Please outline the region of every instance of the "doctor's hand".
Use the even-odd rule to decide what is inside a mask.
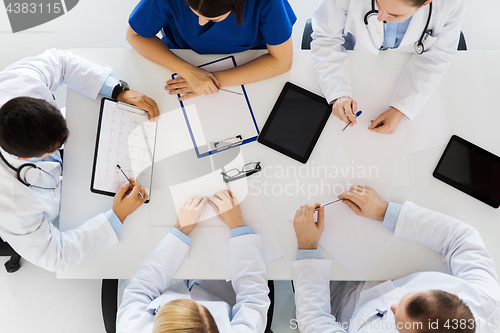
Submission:
[[[143,187],[141,187],[140,183],[130,176],[130,180],[134,183],[133,189],[129,182],[123,184],[113,198],[112,210],[123,224],[125,219],[139,207],[149,198],[148,195]],[[138,194],[141,193],[142,197]]]
[[[196,226],[201,214],[203,209],[208,201],[208,197],[193,196],[184,203],[179,210],[175,226],[174,227],[181,231],[188,237],[191,232]]]
[[[304,205],[299,208],[296,213],[293,222],[299,250],[316,249],[318,242],[321,237],[324,230],[324,207],[318,208],[318,218],[316,223],[314,220],[315,209],[321,205],[318,203],[311,203],[313,204]]]
[[[136,91],[132,90],[124,90],[119,94],[117,99],[118,101],[136,106],[148,112],[149,116],[149,120],[153,120],[160,115],[159,109],[155,101],[147,96]]]
[[[401,120],[405,116],[402,112],[395,108],[391,108],[383,113],[375,120],[371,120],[371,124],[368,128],[369,130],[383,134],[394,134]]]
[[[355,115],[358,110],[357,104],[352,98],[345,96],[337,99],[333,102],[332,109],[332,113],[341,120],[347,124],[352,121],[351,127],[357,123]]]
[[[215,75],[205,70],[195,67],[184,77],[181,77],[176,79],[170,80],[166,82],[165,90],[169,91],[169,95],[180,94],[186,94],[178,98],[179,101],[185,100],[202,94],[205,95],[210,95],[219,92],[220,83]]]
[[[364,185],[354,185],[347,191],[337,196],[342,199],[342,201],[358,215],[369,218],[383,221],[388,206],[388,202],[383,200],[372,188]]]
[[[241,209],[237,201],[232,192],[225,190],[216,193],[211,197],[209,199],[209,203],[212,207],[221,220],[231,229],[238,227],[245,226],[246,224],[243,218],[242,214]]]

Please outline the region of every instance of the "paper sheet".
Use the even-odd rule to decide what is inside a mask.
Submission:
[[[225,87],[216,94],[208,95],[202,95],[186,100],[182,102],[189,122],[189,125],[200,154],[204,154],[214,149],[214,143],[221,142],[239,135],[244,139],[252,138],[258,136],[258,130],[252,114],[242,86]],[[234,67],[232,58],[228,58],[209,64],[200,67],[210,72],[225,70]],[[238,140],[234,139],[227,142],[233,142]]]
[[[284,254],[278,240],[260,203],[258,197],[249,194],[240,204],[244,219],[247,225],[251,226],[255,234],[260,234],[264,251],[265,262],[266,264],[284,256]],[[212,250],[227,281],[231,280],[230,261],[230,254],[229,241],[231,237],[229,228],[217,217],[216,217],[201,223],[200,226],[205,226],[203,229]]]
[[[170,186],[170,191],[175,207],[176,211],[178,211],[184,202],[192,196],[211,196],[217,192],[225,190],[230,190],[235,196],[238,202],[243,202],[248,194],[248,180],[246,177],[238,180],[227,183],[223,182],[223,176],[221,175],[222,169],[218,169],[203,176],[183,183]],[[226,171],[234,168],[241,169],[245,163],[240,151],[235,159],[224,167]],[[208,204],[203,210],[201,215],[199,221],[205,221],[216,216],[214,211]]]
[[[325,207],[325,229],[318,244],[324,249],[349,271],[358,278],[362,279],[376,263],[389,247],[395,238],[393,231],[383,226],[381,222],[358,216],[346,205],[340,202]],[[340,190],[347,187],[345,183],[339,179],[324,179],[300,205],[315,202],[322,204],[331,201],[336,200]],[[288,217],[293,222],[296,210]],[[377,192],[383,197],[388,194]],[[324,189],[332,189],[329,191]]]
[[[395,168],[392,180],[392,185],[395,186],[407,186],[409,185],[409,181],[408,166],[407,161],[406,154],[401,154],[403,155],[399,156],[397,161],[396,162]]]
[[[412,121],[402,121],[397,131],[404,131],[408,133],[405,151],[407,153],[411,153],[445,144],[449,141],[451,134],[438,93],[436,91],[429,99],[424,107]],[[392,95],[403,70],[401,69],[380,74],[370,77],[377,101],[385,103],[388,110]]]
[[[128,181],[117,167],[119,165],[127,176],[136,178],[150,195],[152,168],[154,157],[156,138],[156,123],[148,121],[147,112],[128,105],[105,100],[100,127],[97,158],[95,164],[93,188],[102,191],[116,193],[121,185]]]
[[[358,124],[353,127],[349,127],[342,133],[343,123],[339,120],[331,117],[331,121],[338,126],[328,126],[328,130],[335,132],[338,138],[334,145],[322,141],[320,148],[324,164],[337,170],[337,177],[353,185],[360,183],[370,186],[382,193],[390,193],[392,186],[395,168],[403,155],[406,134],[403,130],[392,135],[383,135],[369,131],[367,128],[372,120],[385,110],[386,106],[378,102],[364,102],[357,105],[364,112],[358,119]],[[332,136],[331,132],[327,136]]]

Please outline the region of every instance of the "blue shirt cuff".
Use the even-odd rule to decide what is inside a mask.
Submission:
[[[238,227],[231,229],[231,238],[248,234],[253,234],[253,229],[249,226],[240,226],[242,227]]]
[[[100,90],[99,94],[107,97],[111,97],[114,88],[119,82],[120,81],[116,79],[110,75],[106,80]]]
[[[400,213],[403,206],[402,205],[390,202],[388,205],[384,218],[383,223],[383,225],[393,230],[395,230],[398,218]]]
[[[316,249],[314,250],[299,250],[298,249],[296,258],[297,260],[308,259],[322,259],[322,253],[320,249]]]
[[[112,209],[104,213],[105,216],[113,228],[115,232],[116,232],[120,231],[123,227],[123,225]]]
[[[192,240],[189,236],[186,235],[178,229],[174,227],[169,232],[182,241],[187,245],[189,246],[191,244]]]

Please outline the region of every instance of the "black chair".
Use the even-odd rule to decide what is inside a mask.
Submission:
[[[462,31],[461,30],[460,35],[459,42],[457,50],[460,51],[466,51],[467,49],[466,41],[464,35]]]
[[[312,32],[313,32],[311,19],[308,19],[305,25],[303,33],[302,40],[301,49],[304,50],[311,50],[310,45],[312,41],[312,37],[311,36]]]
[[[118,279],[102,279],[101,298],[101,306],[104,325],[107,333],[115,333],[116,331],[117,300],[118,288]]]
[[[311,19],[308,19],[305,25],[303,33],[301,48],[303,50],[310,50],[310,45],[312,41],[312,39],[311,35],[313,31],[312,26]],[[467,49],[466,41],[463,33],[461,30],[460,35],[460,37],[457,49],[459,51],[466,51]]]
[[[21,267],[20,262],[21,256],[13,249],[11,247],[8,243],[0,239],[0,256],[10,256],[10,260],[9,260],[4,264],[5,268],[8,273],[13,273],[17,271]]]
[[[101,294],[101,306],[104,325],[107,333],[115,333],[116,331],[117,300],[118,286],[118,279],[103,279],[102,283]],[[265,333],[272,333],[271,328],[272,321],[274,309],[274,285],[273,281],[269,281],[268,283],[269,291],[270,289],[269,296],[271,303],[268,312],[267,324],[266,328]]]

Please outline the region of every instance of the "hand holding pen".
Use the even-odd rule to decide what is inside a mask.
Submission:
[[[355,116],[358,111],[357,104],[353,99],[347,96],[338,98],[333,101],[332,108],[332,113],[342,121],[348,124],[350,121],[356,124],[356,118]]]
[[[361,109],[360,111],[358,111],[355,115],[355,119],[359,117],[362,113]],[[353,121],[350,121],[342,130],[343,132],[346,128],[347,129],[348,126],[351,125]]]
[[[324,219],[324,208],[321,207],[318,212],[317,222],[314,219],[315,208],[321,205],[318,203],[311,203],[306,205],[301,206],[296,212],[293,223],[297,239],[298,247],[299,250],[306,250],[317,249],[317,244],[323,233],[325,224]]]
[[[133,189],[135,186],[135,185],[131,180],[124,172],[120,166],[121,165],[117,165],[117,167],[121,172],[123,175],[127,180],[132,187]],[[144,196],[139,190],[138,194],[143,200],[144,198]],[[140,189],[140,184],[136,181],[137,184]]]
[[[383,134],[394,134],[401,120],[405,116],[402,112],[395,108],[391,108],[384,112],[374,120],[371,121],[371,125],[367,128],[372,131]]]
[[[113,199],[112,209],[115,214],[122,223],[123,223],[125,219],[146,201],[149,197],[144,188],[142,188],[138,181],[133,178],[129,178],[129,182],[124,183],[119,189]]]

